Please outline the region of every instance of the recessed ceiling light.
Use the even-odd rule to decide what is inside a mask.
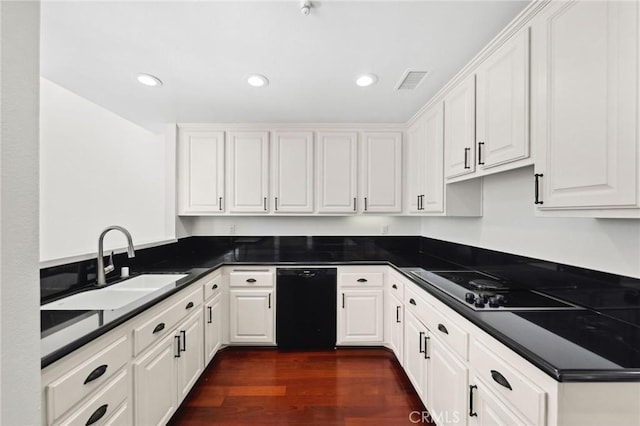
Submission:
[[[247,79],[247,83],[252,86],[255,87],[263,87],[268,85],[269,84],[269,80],[264,76],[263,75],[253,74],[254,75],[250,75]]]
[[[361,87],[367,87],[372,85],[376,83],[377,82],[377,78],[375,75],[371,74],[361,74],[363,75],[359,75],[356,79],[356,84]]]
[[[152,87],[158,87],[163,85],[162,81],[158,78],[152,75],[148,74],[140,73],[137,77],[138,82],[144,85]]]

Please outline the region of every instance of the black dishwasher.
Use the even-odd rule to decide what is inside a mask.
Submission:
[[[336,343],[337,268],[277,268],[276,295],[277,299],[276,308],[276,336],[278,347],[284,349],[311,349],[334,348]]]

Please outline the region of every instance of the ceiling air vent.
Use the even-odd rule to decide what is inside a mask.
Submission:
[[[399,82],[395,89],[396,90],[415,90],[427,75],[428,71],[407,70],[402,77]]]

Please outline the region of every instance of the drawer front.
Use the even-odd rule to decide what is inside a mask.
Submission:
[[[118,374],[114,380],[108,383],[86,402],[73,411],[72,415],[55,424],[60,425],[84,425],[93,420],[90,424],[95,426],[106,424],[112,416],[117,415],[121,406],[127,402],[130,377],[125,368]]]
[[[218,295],[222,290],[222,272],[216,272],[210,277],[205,277],[203,285],[204,295],[204,300],[208,300],[213,297]]]
[[[382,272],[365,272],[361,273],[357,272],[344,272],[339,274],[339,283],[340,287],[370,288],[371,287],[383,287],[384,275]]]
[[[47,412],[50,423],[58,418],[74,405],[106,382],[127,363],[130,357],[130,341],[126,334],[105,348],[46,386]]]
[[[234,271],[230,273],[230,286],[235,287],[273,287],[274,280],[273,277],[273,272],[266,270],[257,270],[253,271]]]
[[[470,366],[497,394],[530,421],[535,424],[541,425],[545,423],[546,399],[546,393],[533,383],[517,372],[517,365],[513,365],[496,355],[484,344],[473,338],[470,347]]]
[[[134,357],[139,354],[152,343],[161,339],[166,333],[170,331],[188,314],[195,311],[203,302],[203,293],[201,287],[197,286],[196,288],[192,289],[184,296],[179,298],[177,302],[173,304],[162,312],[149,320],[142,325],[134,329]]]
[[[386,283],[386,287],[388,294],[392,294],[399,300],[403,300],[404,294],[404,281],[406,280],[394,271],[389,273],[389,278]]]
[[[432,310],[433,312],[433,307],[420,296],[419,291],[412,286],[406,286],[404,289],[404,302],[405,310],[410,312],[416,316],[424,325],[428,324],[434,320],[429,321],[428,318]]]
[[[434,335],[447,345],[459,356],[464,360],[468,360],[468,347],[469,335],[467,331],[461,328],[433,307],[427,317],[427,326]]]

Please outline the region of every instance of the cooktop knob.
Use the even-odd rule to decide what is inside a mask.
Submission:
[[[505,296],[501,294],[497,294],[495,297],[495,298],[499,304],[503,305],[505,304],[507,299],[506,298]]]
[[[474,302],[475,307],[479,308],[483,308],[485,306],[485,302],[483,297],[480,296],[475,299],[475,304]]]
[[[470,293],[470,292],[465,294],[465,301],[468,303],[474,303],[476,297],[474,293]]]
[[[500,305],[498,300],[497,297],[491,297],[488,302],[490,307],[495,308],[499,307],[499,305]]]

